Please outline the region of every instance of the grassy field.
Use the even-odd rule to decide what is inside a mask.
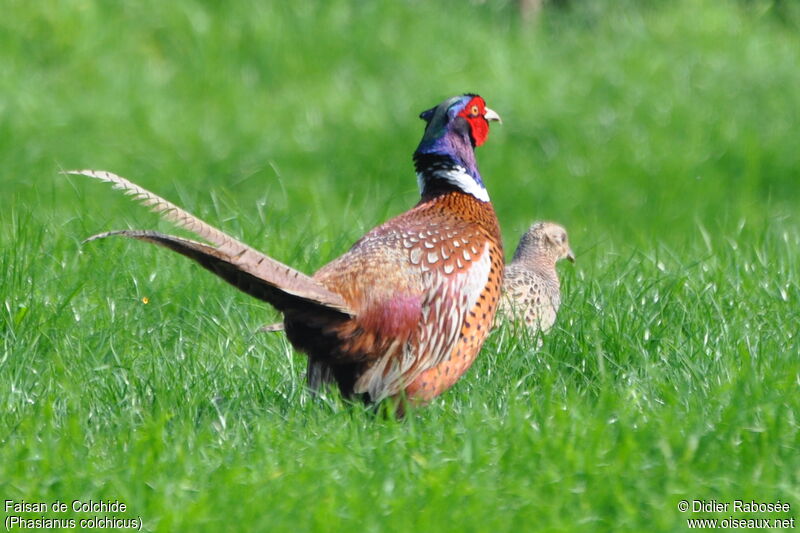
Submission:
[[[395,2],[124,2],[10,0],[0,20],[0,468],[0,500],[36,502],[119,500],[126,512],[17,512],[4,506],[1,518],[140,518],[148,531],[685,531],[688,518],[800,518],[800,150],[800,13],[786,1],[579,2],[566,9],[550,6],[532,25],[521,24],[513,3]],[[493,333],[469,374],[433,404],[398,423],[334,398],[313,399],[303,390],[304,359],[280,336],[254,333],[277,313],[169,252],[126,240],[79,243],[94,232],[130,227],[168,230],[170,226],[106,186],[57,174],[61,168],[102,168],[136,181],[281,260],[309,273],[338,255],[368,229],[414,204],[418,197],[410,156],[423,131],[417,113],[462,92],[479,92],[504,120],[477,154],[511,254],[522,231],[535,219],[555,219],[569,229],[579,263],[561,267],[565,303],[558,322],[541,347],[509,325]],[[680,500],[790,502],[789,513],[680,512]]]

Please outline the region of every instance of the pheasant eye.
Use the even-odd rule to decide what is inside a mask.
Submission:
[[[471,115],[475,116],[479,115],[479,108],[477,105],[473,105],[471,108]]]

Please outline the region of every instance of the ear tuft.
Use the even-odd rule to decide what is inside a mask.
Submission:
[[[420,113],[419,117],[429,123],[433,116],[436,109],[436,107],[429,109]]]

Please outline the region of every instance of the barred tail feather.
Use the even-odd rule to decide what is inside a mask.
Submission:
[[[114,189],[119,190],[146,206],[151,207],[151,210],[177,226],[187,230],[218,247],[222,251],[229,254],[236,249],[240,250],[248,247],[227,234],[205,222],[165,199],[122,177],[106,171],[86,170],[70,170],[62,173],[73,175],[82,175],[110,183]]]
[[[162,245],[193,259],[208,269],[247,293],[274,304],[280,308],[283,298],[275,295],[282,293],[349,315],[355,315],[342,297],[326,288],[309,276],[277,261],[228,235],[170,202],[124,178],[108,172],[91,170],[64,171],[64,174],[82,175],[110,183],[113,187],[131,196],[179,227],[186,229],[214,245],[214,247],[186,239],[150,231],[125,231],[109,232],[90,237],[89,241],[113,235],[121,235]]]

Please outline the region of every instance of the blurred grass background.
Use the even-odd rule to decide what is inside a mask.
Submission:
[[[688,515],[676,511],[680,499],[780,499],[800,507],[798,300],[800,66],[800,9],[782,1],[573,2],[546,5],[538,17],[524,24],[514,2],[169,2],[9,1],[0,20],[0,247],[0,328],[0,497],[17,500],[122,499],[150,531],[308,530],[539,530],[684,531]],[[331,398],[315,402],[303,392],[303,360],[279,337],[252,333],[277,315],[179,258],[132,242],[78,243],[88,235],[111,228],[170,228],[107,187],[57,174],[61,168],[101,168],[126,176],[277,258],[310,273],[339,254],[368,229],[414,204],[418,196],[410,156],[423,130],[417,113],[462,92],[478,92],[505,119],[477,155],[511,254],[521,232],[535,219],[553,219],[567,226],[579,259],[576,268],[563,267],[565,308],[542,349],[509,326],[492,335],[473,370],[438,402],[397,424]]]

